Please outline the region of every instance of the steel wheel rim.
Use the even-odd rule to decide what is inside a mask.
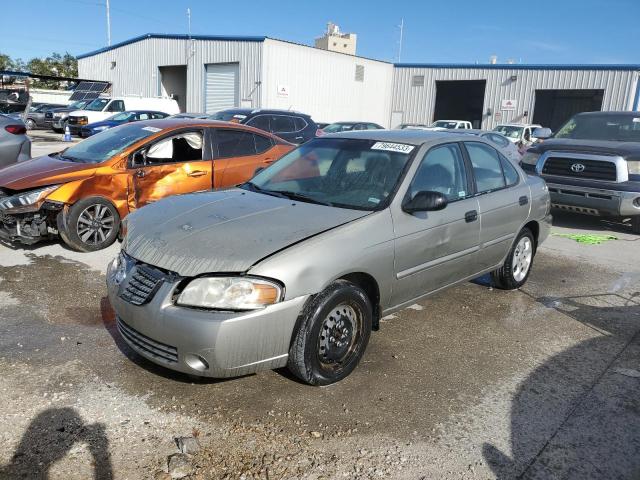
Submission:
[[[114,230],[115,216],[108,207],[100,204],[95,204],[87,207],[79,215],[77,223],[77,233],[79,238],[83,243],[91,245],[97,245],[103,243],[107,240]]]
[[[357,347],[362,336],[363,320],[363,314],[358,306],[348,302],[344,302],[333,308],[325,317],[320,328],[318,340],[318,355],[320,363],[325,369],[339,370],[350,362],[357,354]]]
[[[531,239],[526,236],[519,240],[514,251],[512,261],[512,271],[514,279],[518,282],[521,282],[527,276],[532,262],[533,252]]]
[[[35,128],[35,123],[33,120],[29,119],[27,119],[26,123],[25,121],[25,125],[27,129],[27,130],[31,130]]]

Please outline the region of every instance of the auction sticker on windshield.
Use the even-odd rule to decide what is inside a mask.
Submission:
[[[376,142],[371,148],[371,150],[379,150],[395,152],[409,154],[416,146],[410,145],[397,143],[381,142]]]

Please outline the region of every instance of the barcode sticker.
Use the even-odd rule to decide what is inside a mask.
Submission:
[[[395,152],[407,154],[411,152],[416,146],[410,145],[397,143],[381,142],[376,142],[371,148],[371,150],[379,150]]]

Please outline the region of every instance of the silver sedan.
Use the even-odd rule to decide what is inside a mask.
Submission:
[[[31,141],[26,134],[26,127],[22,120],[12,118],[8,116],[0,114],[0,168],[21,161],[27,160],[31,158]]]
[[[337,382],[352,372],[363,355],[372,331],[377,330],[380,318],[442,289],[490,272],[497,287],[512,290],[526,283],[538,245],[548,236],[551,222],[549,193],[543,180],[526,175],[482,137],[415,130],[392,131],[374,130],[323,136],[297,148],[238,188],[170,197],[134,212],[126,221],[122,253],[110,264],[107,280],[110,301],[117,314],[117,325],[122,336],[135,351],[153,362],[175,370],[201,376],[226,377],[286,366],[300,379],[316,386]]]

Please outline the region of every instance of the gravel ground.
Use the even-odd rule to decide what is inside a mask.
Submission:
[[[452,478],[640,478],[640,240],[619,225],[559,215],[554,232],[613,233],[619,238],[594,247],[554,236],[540,249],[530,281],[521,291],[505,292],[492,289],[486,278],[452,288],[383,320],[379,332],[374,333],[362,363],[350,377],[335,386],[316,388],[300,384],[284,371],[270,371],[235,379],[220,381],[183,376],[152,365],[132,352],[119,337],[105,291],[105,266],[117,251],[117,246],[91,254],[72,253],[55,242],[26,249],[0,246],[0,421],[0,478],[102,479],[233,478],[363,478]],[[175,438],[187,439],[181,454]]]

